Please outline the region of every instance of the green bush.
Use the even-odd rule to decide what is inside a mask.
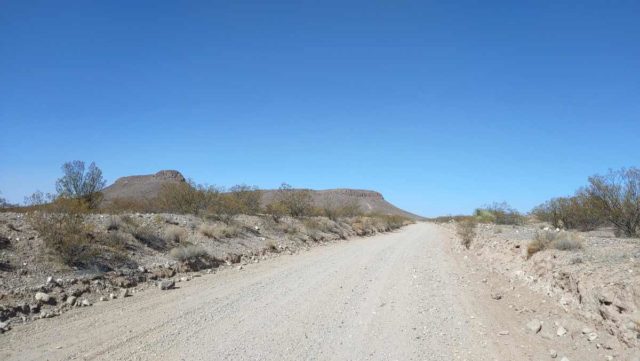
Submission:
[[[490,222],[502,225],[518,225],[523,224],[525,220],[524,216],[510,206],[505,202],[501,203],[495,203],[475,210],[474,214],[479,222]]]

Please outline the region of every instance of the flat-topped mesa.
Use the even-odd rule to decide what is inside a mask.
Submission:
[[[353,189],[332,189],[330,190],[322,190],[317,192],[322,193],[324,192],[338,194],[351,197],[376,199],[385,200],[382,194],[378,192],[369,190]]]
[[[182,182],[186,182],[186,180],[182,174],[178,171],[174,170],[162,170],[154,174],[146,175],[137,175],[121,177],[116,180],[113,184],[120,184],[133,182],[146,181],[165,181]]]
[[[106,204],[116,199],[138,200],[145,199],[150,199],[156,197],[165,185],[170,184],[177,184],[186,183],[186,179],[179,171],[173,170],[162,170],[154,174],[128,176],[119,178],[111,185],[105,188],[102,192],[104,196],[104,200]]]

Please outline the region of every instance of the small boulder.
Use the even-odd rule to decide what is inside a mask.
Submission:
[[[87,299],[83,299],[81,303],[82,306],[85,307],[90,306],[93,304]]]
[[[158,282],[158,288],[161,290],[166,290],[173,289],[175,286],[175,281],[171,280],[162,280]]]
[[[67,304],[71,306],[74,306],[76,302],[77,298],[76,296],[69,296],[66,301]]]
[[[119,298],[123,298],[131,296],[131,293],[128,288],[127,290],[125,287],[125,289],[121,289]]]
[[[42,292],[37,292],[34,297],[35,297],[35,300],[41,303],[49,303],[52,301],[52,297],[46,293]]]

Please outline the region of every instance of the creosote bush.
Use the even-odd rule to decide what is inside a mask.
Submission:
[[[519,225],[524,223],[525,219],[518,211],[514,209],[505,202],[501,203],[494,203],[475,210],[474,215],[479,223],[493,223],[503,225]]]
[[[589,178],[589,186],[579,190],[573,197],[562,197],[553,199],[533,209],[532,214],[540,220],[551,223],[553,227],[586,231],[593,230],[604,225],[613,225],[616,235],[630,237],[640,237],[640,169],[636,168],[623,169],[616,171],[610,171],[605,175],[596,175]]]

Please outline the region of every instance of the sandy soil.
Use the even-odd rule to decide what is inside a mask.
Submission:
[[[549,348],[556,348],[559,359],[565,356],[572,360],[598,360],[615,351],[583,347],[580,342],[569,337],[547,339],[527,330],[526,323],[535,316],[546,322],[547,316],[565,312],[541,296],[511,285],[507,279],[495,274],[488,282],[484,270],[454,251],[455,240],[446,229],[432,224],[419,223],[392,233],[314,248],[299,255],[288,256],[196,278],[192,281],[180,283],[178,289],[166,291],[153,290],[128,298],[99,303],[89,308],[75,309],[58,317],[15,327],[12,331],[0,336],[0,360],[58,360],[81,359],[136,360],[465,360],[541,360],[549,358]],[[493,289],[511,287],[500,301],[490,297]]]

